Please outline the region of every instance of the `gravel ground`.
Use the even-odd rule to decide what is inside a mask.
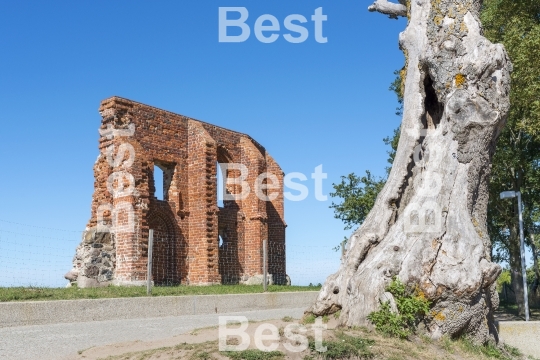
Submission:
[[[104,321],[47,325],[24,326],[18,327],[0,328],[0,359],[37,360],[56,360],[71,359],[76,357],[78,351],[92,347],[122,342],[139,340],[143,341],[156,340],[182,334],[200,328],[218,325],[218,315],[242,315],[253,321],[280,319],[287,315],[296,318],[302,317],[305,308],[296,308],[294,309],[279,309],[219,314],[141,319]]]

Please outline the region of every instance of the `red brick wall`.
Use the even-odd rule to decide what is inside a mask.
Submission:
[[[133,208],[134,226],[130,229],[126,211],[118,212],[116,228],[114,244],[116,255],[114,278],[117,283],[141,282],[146,280],[148,253],[148,229],[154,229],[153,280],[159,284],[195,284],[236,283],[262,273],[262,240],[269,239],[269,272],[277,279],[285,278],[285,228],[283,208],[283,174],[279,167],[262,146],[246,135],[118,97],[103,100],[99,109],[103,119],[100,130],[104,131],[109,127],[126,130],[134,125],[134,133],[100,137],[99,146],[101,154],[94,166],[95,184],[89,228],[97,226],[99,207],[105,204],[128,204]],[[217,206],[217,162],[243,163],[248,169],[251,191],[247,199],[225,201],[223,209]],[[279,178],[278,197],[272,201],[263,201],[256,196],[255,185],[257,175],[269,171]],[[110,175],[122,171],[133,177],[135,190],[131,194],[113,197],[106,182]],[[114,144],[113,156],[117,157],[119,146],[127,143],[135,150],[135,157],[132,164],[118,163],[113,166],[107,161],[106,149]],[[164,170],[164,200],[155,198],[154,165]],[[111,211],[102,211],[105,224],[111,226],[113,219]],[[225,246],[219,247],[219,233],[226,236]],[[233,186],[229,188],[233,193],[242,190]],[[232,171],[228,175],[234,177],[236,172]]]
[[[277,197],[270,201],[266,202],[266,211],[268,219],[268,272],[274,275],[274,282],[279,283],[283,283],[287,280],[284,277],[286,273],[285,260],[285,231],[286,225],[284,215],[284,208],[283,181],[284,176],[283,172],[275,160],[266,152],[267,166],[267,171],[277,176],[279,188],[275,190],[270,190],[269,193],[276,193]]]

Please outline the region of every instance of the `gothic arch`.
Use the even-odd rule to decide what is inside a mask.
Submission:
[[[155,285],[175,285],[180,283],[179,264],[179,257],[181,242],[181,235],[180,230],[175,224],[173,214],[161,209],[152,209],[148,216],[148,223],[149,229],[153,229],[154,233],[153,240],[152,273],[153,280]]]

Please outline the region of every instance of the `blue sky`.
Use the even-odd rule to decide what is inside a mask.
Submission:
[[[306,1],[189,0],[179,1],[114,1],[2,1],[0,6],[0,153],[2,164],[0,183],[0,254],[0,261],[12,260],[13,277],[0,279],[0,284],[16,280],[60,286],[64,284],[62,276],[69,268],[76,244],[89,216],[94,181],[92,167],[98,153],[97,144],[100,119],[97,109],[102,99],[117,95],[249,134],[269,151],[286,173],[299,172],[306,174],[310,195],[304,202],[286,202],[288,265],[293,283],[320,282],[338,267],[339,255],[330,250],[348,233],[329,207],[331,199],[325,202],[315,200],[310,174],[321,164],[328,177],[323,186],[323,194],[328,194],[341,175],[371,169],[375,175],[383,175],[387,156],[383,140],[401,121],[395,114],[396,98],[387,88],[394,77],[393,72],[403,65],[403,56],[398,47],[398,34],[405,28],[405,20],[391,20],[380,14],[367,12],[368,1],[330,0]],[[253,35],[243,43],[218,43],[218,7],[247,7],[251,29],[259,15],[270,14],[282,21],[290,14],[300,14],[309,19],[319,6],[328,17],[323,28],[328,43],[316,43],[312,21],[306,23],[310,36],[304,43],[290,44],[281,37],[272,44],[262,44]],[[50,263],[38,254],[49,254]],[[38,227],[68,230],[73,232],[42,229]]]

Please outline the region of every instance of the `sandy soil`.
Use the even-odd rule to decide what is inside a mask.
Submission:
[[[71,359],[96,360],[100,359],[115,360],[155,360],[184,359],[190,360],[229,359],[226,355],[218,351],[218,326],[196,330],[182,335],[156,341],[143,342],[139,341],[122,343],[92,348],[82,351]],[[375,332],[365,329],[346,330],[346,333],[355,336],[374,340],[374,344],[369,347],[373,360],[431,360],[435,359],[446,360],[480,360],[489,359],[486,356],[473,351],[464,344],[459,342],[455,343],[447,339],[440,341],[432,341],[426,338],[415,337],[411,340],[402,340],[383,337]],[[246,331],[252,340],[249,349],[256,349],[253,339],[254,332],[261,324],[268,323],[275,325],[279,330],[280,336],[287,325],[300,322],[300,319],[284,319],[259,322],[250,322]],[[284,346],[289,340],[281,336],[278,350],[286,355],[278,359],[300,360],[305,359],[318,359],[308,350],[298,353],[288,351]],[[323,332],[325,339],[334,339],[341,330],[337,328],[337,320],[330,316],[327,326],[328,330]],[[235,346],[239,343],[238,338],[230,337],[227,343]],[[313,330],[310,325],[306,325],[307,331],[306,336],[313,336]]]
[[[73,359],[95,360],[108,358],[115,359],[188,359],[192,357],[204,359],[204,356],[197,356],[202,353],[211,353],[213,359],[229,359],[225,356],[221,356],[218,352],[218,326],[208,328],[198,329],[186,334],[160,340],[147,342],[139,341],[121,343],[87,349],[78,353]],[[276,326],[280,332],[289,324],[298,324],[300,319],[285,318],[286,321],[282,320],[271,320],[259,322],[250,322],[245,332],[250,336],[251,340],[249,349],[256,349],[253,339],[256,329],[262,324],[272,324]],[[284,346],[286,340],[282,335],[279,347],[277,350],[286,353],[290,359],[303,359],[307,352],[303,352],[298,354],[290,353]],[[337,324],[337,320],[332,317],[326,324],[328,330],[332,330],[336,328]],[[239,344],[240,337],[228,337],[228,344],[233,345]],[[306,336],[313,336],[313,331],[310,325],[306,325],[307,331]],[[231,329],[238,326],[230,325]]]

